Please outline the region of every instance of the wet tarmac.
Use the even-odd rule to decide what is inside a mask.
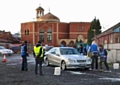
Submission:
[[[112,65],[111,68],[110,66],[112,72],[108,72],[92,71],[81,69],[71,69],[64,71],[61,72],[61,75],[57,76],[54,75],[54,72],[55,66],[49,66],[49,67],[44,64],[43,65],[43,71],[44,75],[42,76],[36,76],[34,72],[35,63],[34,58],[31,54],[29,58],[28,56],[28,65],[29,71],[21,72],[21,63],[22,63],[20,59],[21,59],[20,55],[19,54],[15,54],[11,56],[6,56],[6,58],[7,62],[4,63],[2,62],[3,56],[0,56],[0,85],[120,85],[120,69],[113,69]]]

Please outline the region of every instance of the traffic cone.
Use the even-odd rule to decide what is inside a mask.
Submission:
[[[6,62],[7,61],[6,58],[6,54],[4,54],[3,61],[1,62]]]

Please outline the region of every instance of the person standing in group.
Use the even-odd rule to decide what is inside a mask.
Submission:
[[[99,55],[98,51],[98,47],[95,41],[92,41],[92,43],[88,50],[88,53],[92,54],[91,55],[92,61],[91,66],[91,70],[97,70],[98,70],[98,55]],[[94,68],[94,63],[95,65],[95,69]]]
[[[41,41],[37,41],[39,42],[35,45],[37,46],[34,46],[33,50],[33,54],[35,59],[35,74],[38,75],[38,64],[39,66],[39,74],[42,75],[43,75],[42,70],[42,64],[44,60],[44,50],[41,44]]]
[[[102,64],[103,61],[104,63],[104,64],[107,70],[107,72],[110,72],[109,67],[107,63],[107,53],[106,49],[104,49],[103,45],[99,45],[99,51],[100,63],[100,71],[103,71]]]
[[[79,49],[78,47],[78,52],[83,55],[84,53],[84,48],[82,44],[81,43]]]
[[[21,52],[22,62],[22,66],[21,71],[28,71],[27,58],[28,54],[27,49],[27,41],[23,41],[25,42],[21,45]]]

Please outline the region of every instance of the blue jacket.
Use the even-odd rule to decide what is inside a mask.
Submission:
[[[20,51],[21,55],[22,56],[28,55],[27,54],[27,48],[26,44],[23,44],[21,47],[21,53]]]
[[[98,48],[96,44],[92,44],[90,47],[90,52],[94,52],[97,51],[98,53]]]

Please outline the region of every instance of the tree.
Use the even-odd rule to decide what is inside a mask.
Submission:
[[[100,34],[101,34],[101,27],[99,19],[96,19],[96,16],[91,23],[90,25],[90,29],[89,29],[87,34],[88,38],[88,39],[87,43],[90,44],[91,44],[93,38]]]

